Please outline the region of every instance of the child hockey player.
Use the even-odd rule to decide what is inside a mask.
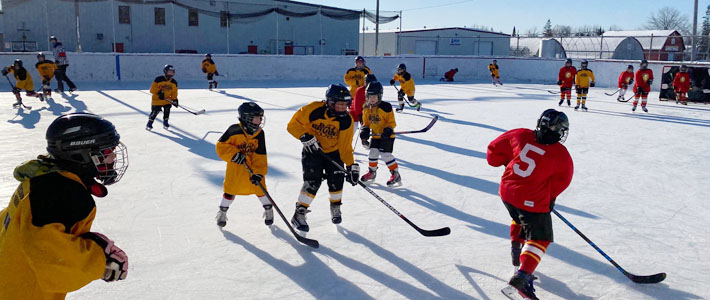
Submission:
[[[367,74],[372,74],[371,70],[365,65],[365,59],[361,56],[357,56],[355,59],[355,67],[348,69],[344,77],[344,81],[350,88],[351,99],[355,97],[355,93],[358,87],[364,86],[364,79]]]
[[[633,79],[634,75],[633,70],[634,69],[632,65],[628,65],[627,70],[622,72],[619,77],[618,82],[618,88],[620,89],[618,98],[616,99],[619,101],[623,101],[624,99],[625,92],[627,91],[629,85],[633,84],[634,80]]]
[[[299,230],[309,232],[309,226],[306,221],[306,213],[311,212],[308,209],[325,177],[330,195],[330,207],[333,224],[339,224],[342,220],[340,209],[344,179],[353,185],[357,185],[359,178],[359,167],[354,160],[352,144],[353,133],[352,124],[353,120],[348,113],[347,109],[351,101],[350,94],[347,88],[341,85],[331,85],[327,88],[325,101],[315,101],[299,109],[288,123],[287,128],[289,133],[303,144],[302,157],[303,178],[304,182],[296,203],[296,208],[291,223]],[[333,163],[333,161],[341,165],[345,163],[347,172],[343,174]]]
[[[203,60],[201,65],[202,69],[202,72],[207,74],[207,78],[209,85],[209,87],[210,91],[213,87],[217,89],[218,83],[215,79],[214,81],[214,76],[219,76],[219,74],[216,68],[216,65],[212,59],[211,54],[210,55],[209,53],[205,55],[205,59]]]
[[[406,95],[409,103],[419,111],[421,110],[421,104],[414,98],[415,88],[415,84],[411,74],[406,71],[406,65],[402,63],[397,66],[397,73],[394,74],[393,79],[390,80],[390,84],[395,87],[395,82],[399,82],[400,86],[398,93],[398,98],[399,108],[396,109],[397,112],[402,112],[404,105],[404,96]]]
[[[153,126],[152,125],[159,112],[163,111],[163,128],[168,130],[169,126],[168,120],[170,115],[171,105],[177,107],[178,105],[178,86],[177,82],[173,77],[175,74],[175,68],[171,65],[165,65],[163,70],[164,75],[156,77],[151,85],[150,92],[152,95],[151,108],[151,112],[149,116],[149,120],[146,126],[146,130],[152,130]]]
[[[238,107],[238,124],[231,125],[216,144],[216,151],[219,157],[227,163],[223,189],[223,195],[216,219],[218,226],[222,227],[226,225],[227,218],[226,214],[236,195],[256,195],[264,208],[264,223],[270,226],[273,222],[273,211],[271,202],[265,195],[264,191],[258,186],[259,182],[266,189],[265,178],[267,171],[267,158],[265,136],[263,129],[264,121],[264,110],[254,102],[245,102]],[[252,170],[252,175],[244,164]]]
[[[581,101],[581,106],[584,111],[587,111],[586,102],[588,92],[590,87],[595,87],[595,80],[593,72],[588,68],[588,60],[582,60],[581,65],[581,69],[576,73],[575,80],[575,86],[577,97],[577,104],[574,109],[578,111]]]
[[[574,83],[577,70],[573,65],[572,59],[567,59],[564,67],[560,68],[558,75],[557,85],[561,86],[560,87],[560,100],[558,104],[560,107],[566,98],[568,106],[571,106],[570,100],[571,98],[571,90]]]
[[[519,268],[509,281],[509,285],[517,289],[524,298],[537,299],[534,292],[532,275],[553,239],[551,213],[557,196],[569,186],[573,175],[573,161],[564,144],[569,128],[568,117],[563,113],[549,108],[541,114],[535,130],[521,128],[508,131],[497,138],[489,144],[487,152],[487,163],[493,167],[506,166],[500,184],[499,193],[508,212],[513,221],[510,228],[512,264]]]
[[[77,290],[97,279],[111,282],[126,279],[129,265],[126,253],[104,234],[91,231],[97,209],[94,197],[103,197],[107,195],[107,186],[119,182],[128,167],[127,151],[112,123],[96,115],[85,113],[74,113],[58,117],[48,126],[45,137],[47,154],[25,162],[15,168],[14,176],[20,183],[7,205],[0,213],[0,267],[0,299],[65,299],[67,293]]]
[[[447,71],[444,75],[444,77],[440,79],[440,81],[453,82],[454,80],[454,75],[458,72],[458,68],[457,68]]]
[[[53,61],[45,59],[45,55],[40,51],[37,55],[37,59],[38,61],[35,66],[42,79],[42,89],[44,97],[51,97],[51,81],[57,68],[55,63]]]
[[[372,82],[377,81],[377,80],[374,74],[367,74],[365,77],[365,85],[357,88],[354,99],[349,107],[350,114],[353,119],[353,131],[358,133],[358,125],[363,122],[362,115],[363,107],[366,103],[365,91],[368,85]]]
[[[652,70],[648,68],[648,61],[644,59],[640,64],[640,69],[636,72],[635,76],[634,85],[634,99],[633,104],[632,111],[635,111],[638,103],[639,98],[641,98],[641,107],[644,112],[649,112],[646,106],[647,102],[648,94],[650,91],[653,80],[654,79]]]
[[[673,81],[673,85],[676,96],[676,104],[680,103],[687,106],[687,94],[690,88],[690,75],[688,72],[688,66],[683,64],[680,68],[680,72],[676,73]]]
[[[27,97],[39,97],[40,101],[44,101],[43,95],[39,94],[34,91],[34,86],[33,82],[32,77],[28,71],[23,67],[23,63],[21,59],[16,59],[12,65],[2,69],[2,75],[7,76],[10,72],[14,75],[16,82],[15,86],[13,88],[13,94],[15,95],[17,103],[13,104],[13,108],[19,108],[22,104],[22,99],[20,93],[24,89]]]
[[[496,85],[496,79],[498,82],[498,84],[503,85],[501,81],[500,82],[499,71],[499,67],[497,64],[497,60],[493,60],[491,64],[489,64],[488,68],[491,74],[493,84]]]
[[[369,183],[375,180],[378,167],[378,159],[381,157],[389,169],[391,174],[390,178],[386,183],[388,187],[401,185],[401,179],[398,169],[398,165],[393,155],[393,145],[395,138],[394,129],[396,125],[395,118],[391,105],[387,102],[382,101],[383,91],[382,85],[378,82],[371,82],[367,89],[367,103],[363,111],[363,126],[360,132],[360,137],[365,148],[369,148],[369,164],[368,173],[362,176],[361,181]],[[370,142],[370,134],[372,134],[372,138]]]

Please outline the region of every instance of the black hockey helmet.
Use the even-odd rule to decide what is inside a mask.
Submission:
[[[172,65],[168,64],[166,64],[163,69],[164,75],[168,76],[167,75],[168,70],[169,71],[173,71],[173,75],[175,73],[175,69]]]
[[[45,57],[44,53],[40,52],[38,52],[36,56],[39,60],[40,57],[44,59]]]
[[[210,53],[206,53],[208,54],[205,54],[206,59],[207,58],[211,58],[211,54]]]
[[[339,117],[343,117],[348,115],[348,111],[346,110],[343,112],[336,112],[335,107],[336,102],[347,102],[347,106],[350,106],[352,98],[350,93],[348,89],[344,86],[340,84],[330,84],[326,92],[326,103],[328,111],[331,116]]]
[[[363,61],[361,62],[365,63],[365,61],[364,57],[360,56],[357,56],[355,59],[356,64],[358,61]]]
[[[373,95],[377,95],[378,97],[378,103],[382,100],[383,92],[383,88],[382,84],[376,81],[371,83],[370,83],[367,88],[366,93],[367,96]],[[369,105],[369,101],[365,102]]]
[[[13,63],[13,66],[18,68],[22,68],[23,67],[23,63],[21,59],[15,59]]]
[[[49,126],[46,133],[47,151],[60,167],[84,177],[95,178],[104,185],[108,185],[118,182],[124,174],[128,166],[127,148],[120,141],[120,136],[111,122],[97,115],[86,113],[73,113],[57,117]]]
[[[687,72],[688,70],[688,66],[684,64],[685,65],[681,65],[680,70],[682,72]]]
[[[571,66],[573,63],[572,59],[568,59],[570,58],[566,59],[565,65],[569,64]]]
[[[535,131],[536,141],[542,144],[554,144],[558,142],[563,143],[567,137],[569,129],[569,120],[565,113],[552,109],[548,109],[543,112],[537,122],[537,126]]]
[[[642,69],[646,69],[648,66],[648,61],[646,59],[642,59],[644,60],[641,60],[640,64],[640,68]]]
[[[634,70],[634,69],[633,65],[628,65],[627,68],[627,70],[631,69],[629,70]]]
[[[49,40],[52,41],[58,41],[57,37],[52,35],[53,36],[50,36]]]
[[[581,68],[587,68],[588,64],[588,62],[585,58],[584,60],[582,60],[580,64]]]
[[[406,65],[404,63],[400,63],[397,68],[398,72],[399,70],[403,70],[406,71]]]
[[[372,82],[376,82],[377,80],[376,76],[373,74],[368,74],[366,75],[365,76],[365,84],[366,86]]]
[[[244,102],[238,107],[239,120],[243,129],[247,131],[248,134],[252,134],[254,133],[264,126],[264,111],[259,105],[254,102]],[[261,117],[262,119],[260,124],[255,124],[252,122],[254,117]]]
[[[454,71],[457,72],[459,71],[458,68],[455,68]]]

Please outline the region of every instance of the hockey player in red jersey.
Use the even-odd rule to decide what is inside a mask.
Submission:
[[[567,116],[563,113],[549,108],[541,114],[535,130],[522,128],[514,129],[504,133],[489,144],[487,152],[487,160],[490,166],[506,166],[500,184],[499,193],[513,221],[510,229],[512,262],[518,269],[514,276],[509,280],[509,284],[517,289],[520,294],[531,299],[536,299],[534,292],[532,275],[543,256],[548,246],[553,240],[552,222],[550,213],[557,197],[561,193],[569,186],[573,175],[573,163],[571,157],[563,143],[567,136],[569,125]]]
[[[623,101],[625,93],[627,90],[629,85],[633,84],[634,82],[634,78],[633,80],[634,74],[634,69],[632,65],[628,65],[627,70],[623,71],[620,75],[618,79],[619,96],[618,96],[617,100],[619,101]]]
[[[648,61],[644,59],[641,61],[640,68],[635,74],[634,87],[634,92],[635,94],[633,104],[632,111],[635,111],[638,103],[639,98],[641,98],[641,107],[644,112],[648,112],[648,109],[646,107],[648,95],[650,91],[653,80],[654,79],[652,70],[648,68]]]
[[[676,104],[680,102],[682,104],[687,106],[687,94],[690,88],[690,76],[688,72],[688,68],[687,65],[682,65],[680,68],[680,72],[676,73],[673,82],[673,86],[676,96]]]
[[[574,85],[577,70],[572,64],[572,59],[567,59],[564,67],[559,70],[557,83],[560,87],[560,100],[558,104],[560,107],[563,103],[566,96],[568,106],[571,106],[571,101],[570,103],[572,86]]]

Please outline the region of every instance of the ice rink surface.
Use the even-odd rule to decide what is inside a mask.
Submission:
[[[121,182],[109,187],[109,196],[97,200],[98,211],[92,230],[107,234],[129,255],[130,267],[127,280],[115,283],[96,282],[68,295],[70,299],[505,299],[500,292],[513,272],[510,260],[509,217],[496,192],[503,169],[490,167],[485,160],[487,144],[504,131],[520,127],[533,128],[542,110],[557,107],[556,86],[512,83],[499,87],[483,82],[442,83],[418,80],[415,97],[424,105],[420,113],[410,108],[396,115],[397,131],[421,129],[437,114],[440,119],[428,132],[397,136],[394,148],[404,186],[387,189],[385,182],[389,176],[383,163],[372,189],[418,226],[428,229],[450,226],[452,234],[442,237],[423,237],[363,189],[345,184],[343,200],[343,222],[339,227],[330,222],[326,187],[322,187],[311,207],[308,237],[319,240],[321,247],[315,250],[296,241],[277,214],[272,227],[263,225],[261,205],[255,196],[238,197],[228,212],[228,225],[221,231],[214,222],[221,196],[225,164],[215,153],[215,142],[230,125],[237,122],[237,107],[245,101],[256,101],[266,112],[265,128],[269,167],[266,182],[272,196],[290,221],[301,185],[300,142],[288,134],[285,126],[298,107],[323,98],[328,82],[221,82],[219,90],[207,91],[205,82],[180,82],[179,103],[208,113],[196,116],[174,107],[168,131],[157,122],[152,133],[144,129],[150,107],[149,83],[80,83],[78,93],[55,96],[45,103],[24,97],[32,111],[12,109],[13,94],[2,91],[0,138],[0,206],[5,207],[18,183],[11,175],[15,166],[44,152],[46,128],[55,117],[64,113],[85,111],[99,114],[114,123],[128,149],[130,165]],[[684,106],[658,101],[658,92],[650,93],[649,113],[631,112],[631,103],[620,103],[602,93],[613,89],[592,88],[587,112],[577,112],[565,105],[562,109],[570,119],[570,134],[565,144],[574,159],[575,171],[571,186],[558,198],[556,208],[626,270],[642,276],[666,271],[668,278],[659,284],[643,285],[632,283],[559,219],[553,217],[555,239],[536,272],[536,294],[543,299],[708,299],[710,230],[707,225],[710,171],[710,106],[699,104]],[[355,155],[364,173],[367,167],[367,152],[358,144]],[[385,100],[395,103],[396,91],[385,86]]]

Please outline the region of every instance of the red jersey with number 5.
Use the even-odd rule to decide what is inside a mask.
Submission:
[[[535,134],[533,130],[521,128],[507,131],[490,143],[487,152],[487,158],[488,164],[495,167],[505,165],[505,170],[500,185],[499,193],[502,200],[520,209],[531,212],[540,213],[549,212],[550,201],[554,199],[568,187],[572,179],[573,173],[573,162],[565,146],[560,143],[547,145],[538,143],[535,138]]]

